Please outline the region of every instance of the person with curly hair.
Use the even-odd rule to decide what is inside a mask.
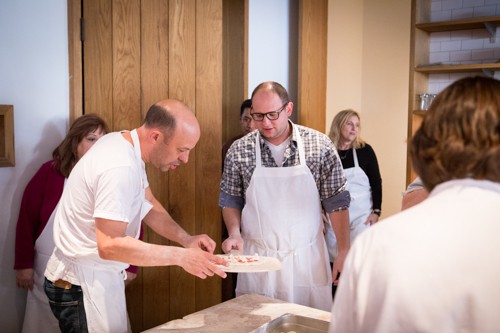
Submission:
[[[385,219],[359,236],[347,256],[332,310],[330,332],[500,332],[500,319],[498,312],[500,305],[500,266],[498,258],[500,251],[500,218],[500,81],[486,77],[469,77],[458,80],[438,94],[411,141],[412,162],[425,187],[430,193],[428,198],[417,205]]]

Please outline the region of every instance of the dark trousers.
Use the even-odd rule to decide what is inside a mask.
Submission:
[[[49,301],[50,306],[53,313],[58,320],[61,332],[66,333],[87,333],[88,331],[87,323],[83,299],[83,293],[81,287],[76,285],[70,285],[64,288],[59,287],[47,279],[45,279],[44,289]]]

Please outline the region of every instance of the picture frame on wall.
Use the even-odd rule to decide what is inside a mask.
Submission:
[[[12,105],[0,105],[0,167],[11,167],[15,166],[14,134],[14,114],[13,116],[14,106]]]

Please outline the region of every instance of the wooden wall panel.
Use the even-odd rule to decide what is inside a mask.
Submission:
[[[221,233],[220,213],[218,208],[219,177],[213,176],[221,174],[221,143],[222,111],[222,0],[196,0],[196,50],[203,50],[203,52],[196,52],[196,114],[201,126],[201,137],[196,147],[196,213],[197,221],[194,232],[197,234],[206,233],[219,243],[218,253],[221,253],[219,240]],[[221,299],[221,278],[217,276],[204,280],[196,279],[196,311],[219,303]]]
[[[327,30],[328,0],[299,0],[299,34],[298,75],[298,102],[297,109],[299,113],[299,124],[313,128],[324,133],[326,118],[326,79],[327,57]]]
[[[223,0],[223,86],[223,104],[222,143],[237,135],[241,132],[239,121],[240,116],[239,112],[241,104],[248,97],[247,88],[248,77],[247,68],[247,49],[248,39],[246,27],[247,15],[247,1],[243,0]]]
[[[140,94],[141,79],[140,72],[140,20],[140,0],[113,0],[112,5],[112,30],[113,38],[112,42],[113,56],[113,128],[117,131],[127,129],[132,129],[140,126],[142,120]]]
[[[158,101],[168,98],[169,64],[168,56],[169,44],[169,2],[164,0],[141,1],[141,48],[141,109],[143,118],[150,106]],[[169,308],[170,290],[170,282],[169,267],[140,268],[140,285],[142,289],[142,304],[135,303],[141,298],[131,296],[127,293],[127,301],[131,300],[128,306],[129,314],[134,332],[141,331],[171,319]],[[151,188],[155,196],[168,211],[169,178],[167,173],[163,173],[152,167],[147,167],[147,173]],[[157,244],[169,245],[171,243],[159,236],[149,228],[144,226],[144,241]],[[135,307],[139,307],[140,313],[136,313]]]
[[[76,118],[83,114],[83,83],[82,60],[82,54],[81,27],[80,20],[82,16],[82,5],[81,1],[73,0],[68,0],[67,4],[68,16],[68,42],[69,90],[70,125],[72,124]]]
[[[169,97],[183,101],[195,112],[196,101],[195,90],[196,86],[195,59],[196,46],[195,23],[196,0],[170,0],[169,15]],[[173,217],[187,232],[194,234],[196,221],[195,198],[196,184],[195,173],[197,160],[195,151],[190,154],[189,162],[169,174],[169,205],[170,213]],[[195,311],[195,277],[185,272],[182,268],[174,266],[170,268],[170,315],[174,318],[180,318]]]
[[[85,22],[85,42],[83,64],[84,76],[84,96],[83,101],[84,105],[84,113],[95,113],[101,116],[107,123],[110,129],[114,129],[113,118],[113,107],[112,84],[113,80],[112,29],[111,21],[112,15],[112,8],[111,1],[91,0],[87,0],[83,2],[83,11]]]
[[[95,112],[102,116],[114,130],[131,129],[139,126],[147,110],[153,103],[166,98],[176,98],[185,102],[196,114],[202,130],[202,136],[196,148],[191,154],[188,164],[168,173],[162,173],[153,168],[147,168],[149,182],[154,195],[168,210],[176,221],[191,234],[206,233],[220,243],[220,210],[217,204],[219,183],[222,136],[222,0],[84,0],[80,12],[76,0],[68,0],[71,28],[69,37],[75,44],[71,45],[72,70],[81,71],[83,85],[79,88],[76,82],[70,83],[74,94],[81,93],[82,98],[80,109],[85,113]],[[210,306],[220,301],[220,278],[214,277],[202,280],[192,276],[179,267],[149,267],[139,269],[139,275],[126,289],[128,310],[133,332],[139,332]],[[83,13],[86,23],[84,48],[82,52],[78,53],[79,25],[79,13]],[[167,245],[174,245],[160,237],[145,226],[143,239],[148,242]],[[78,103],[78,97],[73,96],[71,103]],[[83,65],[78,68],[78,58]],[[78,110],[79,106],[75,105],[71,109]]]

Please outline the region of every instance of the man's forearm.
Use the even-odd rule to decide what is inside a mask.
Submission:
[[[228,231],[228,235],[230,236],[235,235],[239,236],[240,235],[240,231],[241,211],[235,208],[231,208],[227,207],[222,209],[222,213],[225,224]]]

